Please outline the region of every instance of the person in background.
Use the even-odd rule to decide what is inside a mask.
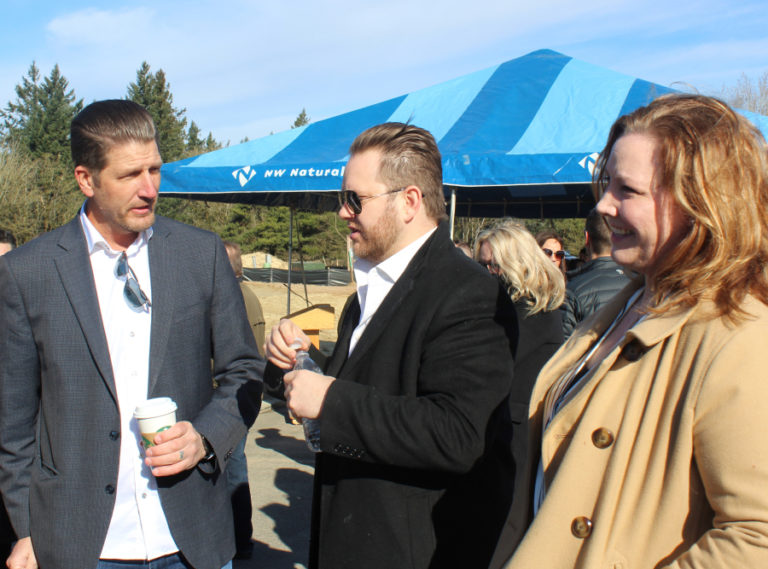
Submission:
[[[539,246],[550,260],[561,272],[564,279],[565,277],[566,266],[565,261],[565,251],[563,245],[563,241],[559,234],[553,230],[542,230],[536,234],[535,239]]]
[[[508,413],[505,401],[513,380],[512,352],[516,347],[517,324],[513,305],[497,281],[454,246],[449,237],[443,192],[441,157],[433,136],[422,128],[400,123],[387,123],[365,130],[352,144],[340,196],[339,216],[347,223],[354,250],[357,294],[347,310],[332,357],[326,362],[301,330],[287,319],[273,329],[266,344],[269,363],[286,371],[294,365],[295,350],[289,347],[296,339],[324,369],[326,376],[304,370],[287,373],[284,379],[288,407],[297,418],[320,419],[320,449],[316,461],[309,569],[372,569],[454,567],[486,569],[510,506],[514,471],[509,444],[494,445],[496,429]]]
[[[766,337],[768,337],[768,145],[754,126],[719,100],[696,95],[667,95],[615,121],[597,165],[597,209],[610,227],[613,260],[640,275],[571,336],[540,373],[530,404],[530,428],[540,452],[531,455],[538,465],[533,523],[505,568],[510,569],[590,569],[598,567],[687,568],[768,567],[768,439],[765,435],[768,400]]]
[[[594,207],[589,213],[585,222],[585,234],[588,262],[577,269],[567,272],[568,281],[566,289],[566,299],[562,306],[563,331],[566,338],[570,336],[576,325],[595,312],[605,304],[628,283],[630,279],[625,270],[611,258],[611,233],[601,214]]]
[[[3,255],[16,248],[16,240],[13,234],[9,231],[0,228],[0,255]]]
[[[539,371],[563,342],[562,326],[559,309],[563,301],[565,286],[559,269],[553,265],[538,245],[533,236],[524,226],[512,220],[504,220],[496,226],[481,232],[475,240],[475,259],[491,273],[500,279],[515,305],[519,329],[517,349],[515,353],[514,380],[508,401],[512,417],[526,416],[532,389]],[[514,502],[499,541],[500,545],[495,553],[491,567],[508,558],[527,527],[531,502],[533,478],[520,468],[515,471],[513,498]],[[528,444],[527,421],[509,423],[510,429],[499,433],[500,439],[510,445],[515,464],[525,464],[530,451]]]
[[[248,467],[245,452],[248,437],[247,433],[234,449],[230,458],[227,470],[227,484],[230,492],[233,514],[236,550],[235,559],[250,559],[253,554],[253,548],[252,501],[248,476]],[[229,241],[224,241],[224,245],[235,276],[239,283],[245,305],[247,317],[252,330],[254,339],[259,350],[263,350],[265,339],[265,321],[261,304],[255,292],[243,282],[242,252],[239,244]]]
[[[264,364],[258,353],[223,245],[217,235],[155,215],[162,161],[157,146],[157,131],[148,111],[131,100],[112,100],[90,103],[72,120],[70,136],[75,179],[86,199],[79,213],[68,223],[0,257],[0,489],[18,539],[7,562],[8,569],[124,569],[153,566],[168,569],[216,569],[230,566],[235,549],[229,494],[222,480],[233,448],[241,440],[258,414]],[[153,447],[142,449],[134,409],[148,398],[171,397],[177,405],[175,425],[155,435]]]
[[[454,245],[466,255],[471,258],[472,258],[472,250],[469,245],[465,242],[457,240],[455,240]]]
[[[241,249],[239,244],[229,241],[224,241],[225,246],[231,266],[240,285],[240,289],[244,299],[248,320],[251,326],[256,344],[260,352],[263,353],[265,338],[265,320],[262,307],[258,297],[253,289],[245,283],[243,274],[242,257]]]

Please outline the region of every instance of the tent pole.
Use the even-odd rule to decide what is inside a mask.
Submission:
[[[450,237],[452,241],[454,238],[454,225],[455,221],[456,199],[456,187],[451,188],[450,209]]]
[[[291,288],[292,266],[292,256],[293,234],[293,225],[294,207],[292,204],[290,207],[289,232],[289,239],[288,262],[287,304],[286,312],[286,316],[290,314]]]

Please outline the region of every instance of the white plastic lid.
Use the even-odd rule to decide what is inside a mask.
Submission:
[[[135,419],[141,419],[161,416],[173,412],[177,410],[177,404],[169,397],[159,397],[146,400],[140,404],[135,408],[134,415]]]

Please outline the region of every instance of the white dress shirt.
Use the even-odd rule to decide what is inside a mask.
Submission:
[[[357,284],[357,292],[361,313],[360,320],[350,339],[349,354],[351,353],[384,299],[405,270],[417,252],[436,229],[435,227],[393,255],[375,266],[363,259],[356,259],[354,263],[354,271]]]
[[[140,438],[137,422],[133,416],[134,408],[148,397],[151,314],[150,306],[134,308],[124,296],[125,278],[117,277],[115,267],[122,252],[113,250],[87,217],[84,205],[80,215],[87,243],[103,325],[109,350],[120,412],[120,453],[115,505],[101,555],[101,559],[152,559],[179,551],[167,524],[158,493],[156,480],[144,462],[139,442]],[[151,285],[147,244],[153,233],[150,227],[141,233],[125,252],[128,262],[145,294],[151,301]]]

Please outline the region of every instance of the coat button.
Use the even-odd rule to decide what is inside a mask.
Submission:
[[[120,433],[117,431],[111,431],[109,435],[110,439],[113,440],[113,441],[118,439]]]
[[[599,449],[603,449],[607,448],[612,445],[614,441],[614,437],[613,433],[609,430],[605,428],[597,428],[592,434],[592,441],[595,447]]]
[[[624,346],[622,350],[621,354],[627,361],[631,362],[635,362],[639,360],[643,355],[645,351],[644,347],[635,339]]]
[[[584,516],[580,516],[575,518],[572,522],[571,526],[571,530],[573,535],[578,538],[583,539],[587,537],[591,534],[593,524],[591,520]]]
[[[105,492],[108,494],[114,494],[115,490],[115,488],[113,485],[109,484],[110,485],[105,486]]]

